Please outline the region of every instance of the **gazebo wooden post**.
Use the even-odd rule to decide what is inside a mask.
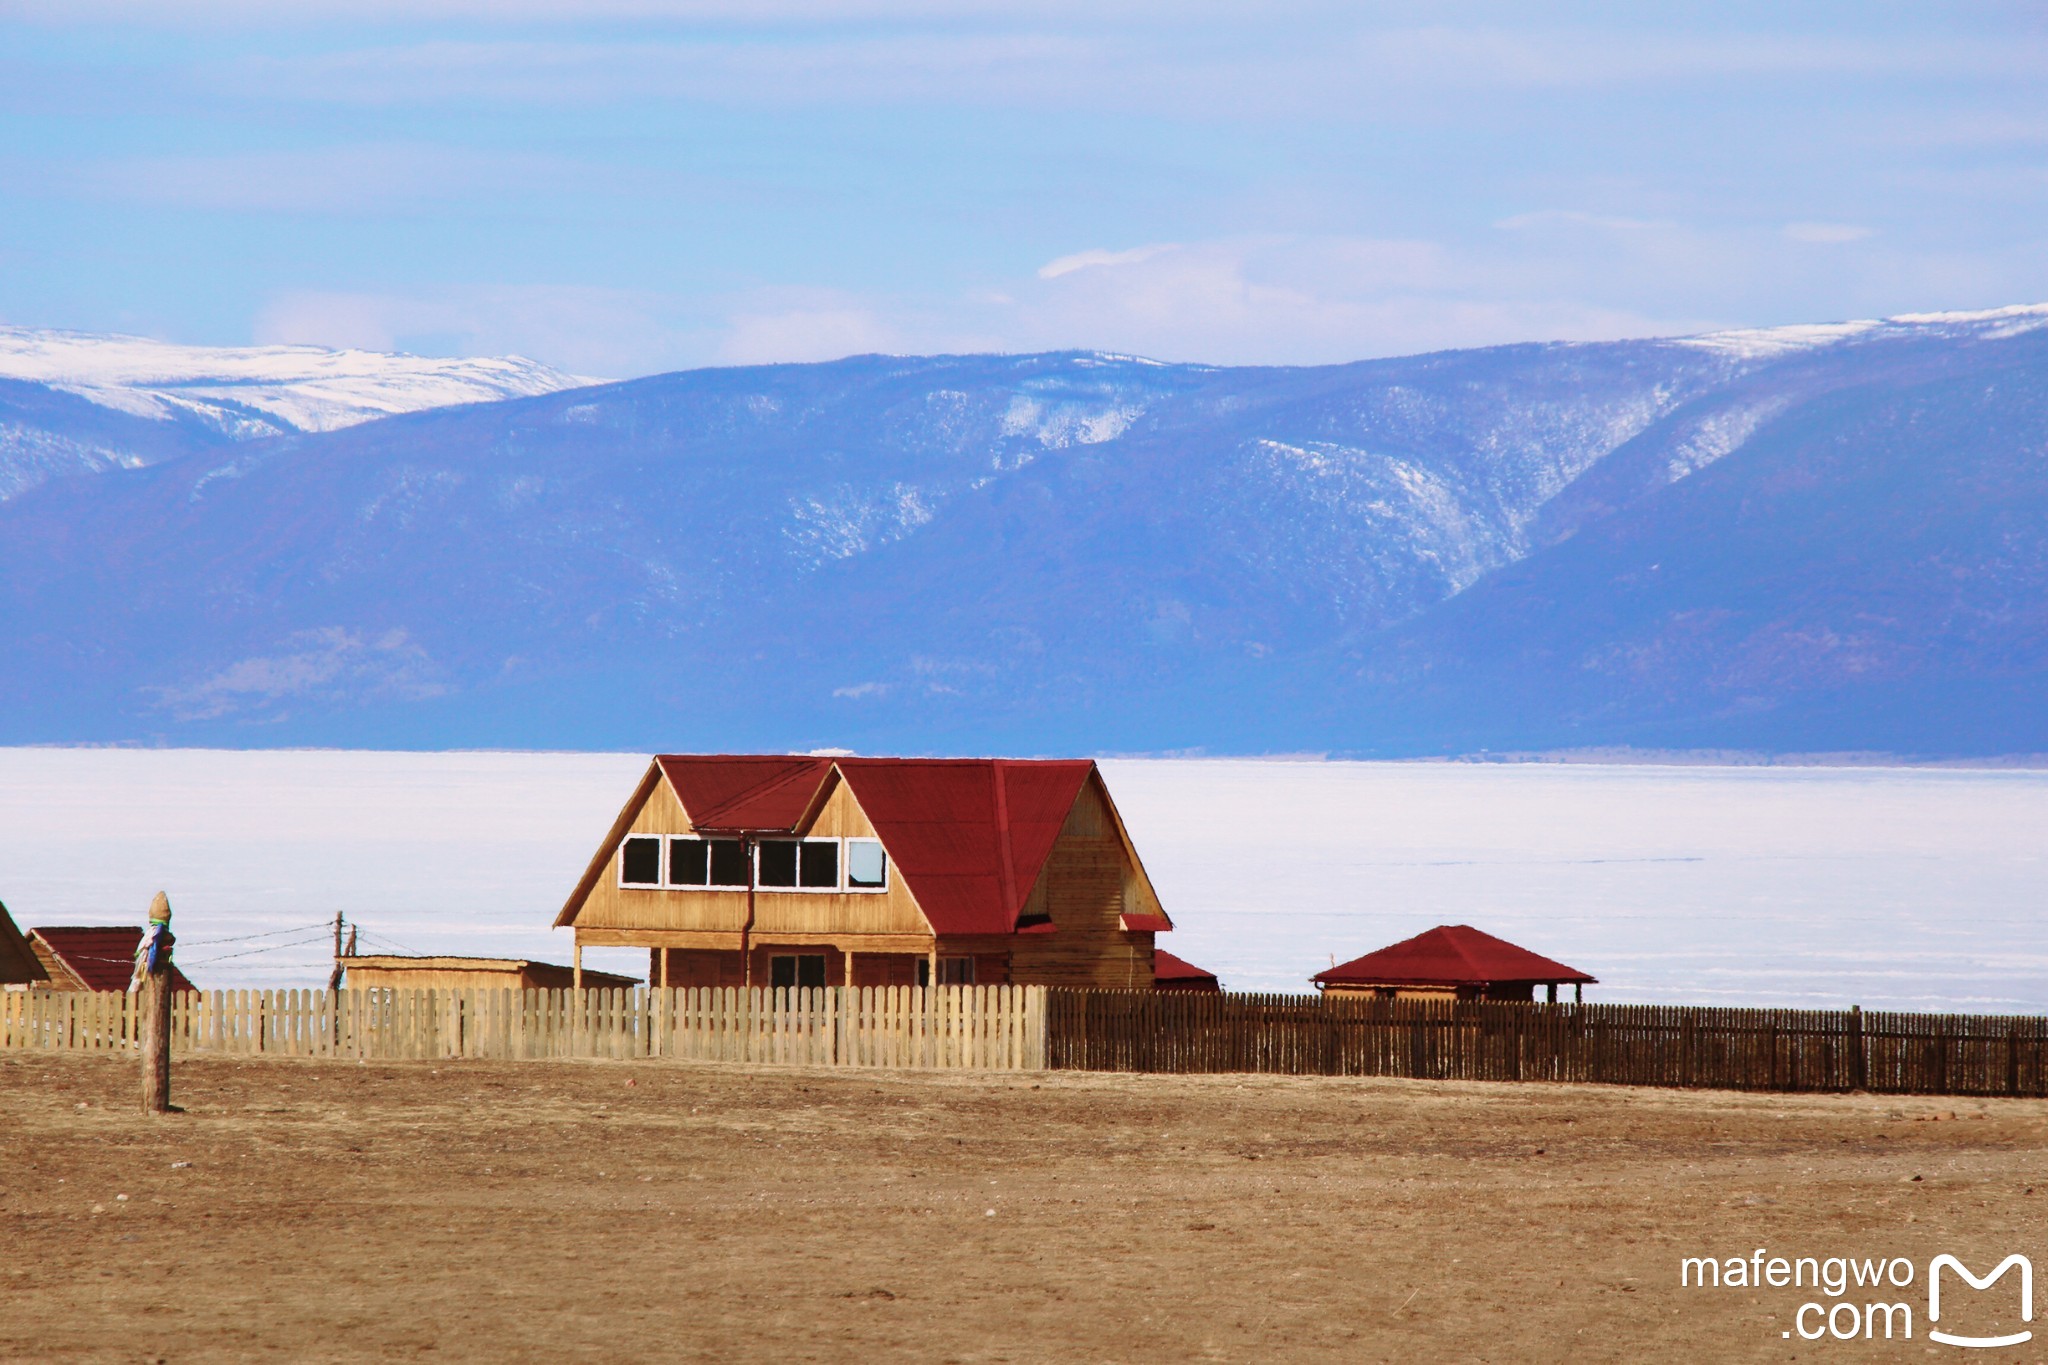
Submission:
[[[166,893],[159,891],[148,910],[148,925],[138,945],[135,969],[129,988],[136,993],[143,1083],[143,1109],[146,1114],[159,1115],[174,1112],[170,1100],[171,971],[171,956],[174,940],[169,927],[171,912]]]

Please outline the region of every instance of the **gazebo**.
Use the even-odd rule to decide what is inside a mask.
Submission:
[[[1219,980],[1215,974],[1188,962],[1160,948],[1155,948],[1153,956],[1154,991],[1165,992],[1219,993],[1221,988]]]
[[[1575,1000],[1582,998],[1582,985],[1596,983],[1594,977],[1467,925],[1439,927],[1334,967],[1311,978],[1320,992],[1333,997],[1423,998],[1502,1001],[1533,1001],[1535,986],[1546,986],[1549,1001],[1555,1003],[1559,984],[1571,983]]]

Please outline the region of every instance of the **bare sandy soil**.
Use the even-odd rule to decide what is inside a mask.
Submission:
[[[2020,1249],[2048,1267],[2048,1103],[1761,1097],[1589,1088],[1279,1078],[854,1074],[630,1063],[384,1064],[210,1060],[181,1063],[174,1085],[187,1114],[153,1121],[136,1114],[132,1061],[0,1056],[0,1356],[11,1359],[961,1360],[1731,1360],[1920,1358],[1927,1352],[1924,1281],[1883,1295],[1914,1306],[1912,1342],[1784,1338],[1811,1289],[1680,1289],[1681,1256],[1815,1255],[1995,1258]],[[1989,1297],[1950,1310],[1941,1325],[1992,1313]]]

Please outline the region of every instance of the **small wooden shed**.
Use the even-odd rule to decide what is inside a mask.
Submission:
[[[1164,992],[1184,992],[1219,993],[1221,988],[1217,976],[1160,948],[1155,948],[1153,956],[1154,990]]]
[[[0,903],[0,987],[18,989],[30,986],[47,986],[50,977],[27,938],[11,918],[4,903]]]
[[[352,989],[394,988],[407,989],[569,989],[575,984],[572,967],[531,960],[460,956],[379,955],[346,956],[338,960],[345,971],[345,987]],[[642,984],[634,977],[585,969],[582,974],[584,989],[630,988]]]
[[[31,928],[27,933],[30,945],[47,976],[46,988],[65,991],[126,992],[132,977],[136,952],[144,930],[138,925],[119,926],[56,926]],[[197,989],[173,963],[170,983],[174,992],[191,992]]]
[[[1572,983],[1576,998],[1584,984],[1594,984],[1597,978],[1469,926],[1442,926],[1319,973],[1311,980],[1324,995],[1512,1001],[1533,999],[1536,985],[1547,986],[1549,1000],[1556,1001],[1558,984]]]

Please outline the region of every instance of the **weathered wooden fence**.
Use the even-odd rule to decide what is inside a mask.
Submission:
[[[984,987],[816,989],[533,990],[485,989],[211,991],[181,994],[173,1000],[173,1052],[387,1059],[674,1058],[815,1065],[933,1068],[1038,1069],[1045,1065],[1045,988],[988,985]],[[0,1049],[111,1050],[136,1046],[135,997],[117,993],[0,991]]]
[[[1251,1072],[1488,1080],[1541,1080],[1772,1091],[1865,1091],[1904,1094],[2048,1096],[2048,1018],[1648,1006],[1437,1002],[1252,995],[1055,991],[1049,996],[1048,1065],[1055,1068],[1155,1072]]]
[[[1281,1073],[1489,1080],[1543,1080],[1749,1090],[2048,1096],[2048,1018],[1608,1005],[1544,1005],[987,987],[780,990],[497,990],[217,991],[179,995],[173,1007],[173,1048],[179,1052],[384,1059],[668,1058],[829,1066]],[[115,1050],[135,1047],[134,997],[116,993],[0,991],[0,1049]]]

